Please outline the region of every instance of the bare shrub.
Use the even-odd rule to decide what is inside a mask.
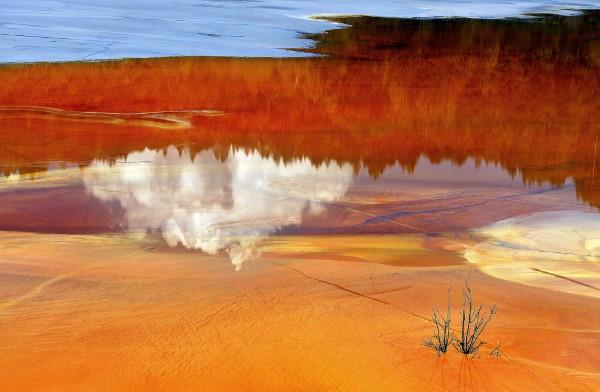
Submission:
[[[487,316],[483,310],[483,305],[477,306],[473,304],[473,300],[472,293],[467,280],[463,292],[463,300],[461,312],[461,328],[459,337],[453,336],[452,341],[452,345],[460,352],[466,355],[474,355],[485,342],[481,341],[480,337],[489,322],[496,313],[496,305],[491,306]]]
[[[451,312],[450,308],[451,304],[451,292],[449,288],[448,295],[447,311],[445,316],[443,316],[436,306],[432,313],[432,320],[434,324],[434,334],[432,337],[425,340],[424,345],[429,348],[434,349],[439,357],[445,354],[452,341],[452,334],[450,329],[451,317]]]

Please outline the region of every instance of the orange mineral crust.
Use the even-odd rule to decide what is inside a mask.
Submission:
[[[598,340],[599,303],[586,298],[518,285],[474,272],[470,277],[477,302],[498,303],[498,314],[484,336],[488,343],[475,360],[452,351],[441,359],[420,344],[432,329],[429,319],[431,309],[447,296],[448,285],[454,286],[454,309],[458,313],[459,293],[469,269],[459,266],[410,268],[359,262],[330,254],[327,260],[309,254],[292,259],[278,255],[276,248],[235,272],[225,258],[204,256],[197,253],[140,246],[116,237],[88,236],[67,236],[1,233],[0,336],[3,342],[0,360],[0,389],[5,390],[84,390],[88,391],[165,390],[374,390],[396,390],[411,391],[456,390],[483,391],[508,390],[551,391],[555,390],[592,391],[600,378],[598,350],[592,349]],[[333,237],[317,240],[319,246],[353,243],[353,238]],[[497,358],[488,353],[500,341],[503,354]],[[298,251],[291,238],[285,252]]]

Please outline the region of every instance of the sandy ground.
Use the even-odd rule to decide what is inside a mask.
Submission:
[[[476,302],[498,305],[498,314],[483,338],[490,343],[472,360],[453,351],[441,359],[421,344],[433,331],[428,318],[433,305],[445,306],[447,287],[453,286],[454,305],[458,305],[462,283],[471,267],[450,256],[440,265],[418,264],[423,244],[400,236],[389,236],[388,252],[405,249],[399,261],[360,259],[360,250],[349,256],[299,251],[292,246],[295,237],[272,241],[261,257],[245,264],[240,272],[235,272],[227,257],[212,257],[189,251],[162,248],[149,240],[137,242],[114,236],[56,235],[0,232],[0,390],[89,390],[323,390],[464,390],[593,391],[600,381],[600,302],[596,299],[535,288],[495,279],[474,271],[470,279]],[[356,237],[320,237],[320,246],[344,243],[352,244]],[[498,358],[489,355],[489,350],[499,341],[504,355]],[[283,240],[288,254],[277,253]]]

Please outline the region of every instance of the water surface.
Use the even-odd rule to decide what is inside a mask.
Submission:
[[[268,57],[297,56],[301,53],[287,49],[306,47],[311,43],[302,39],[302,33],[316,33],[336,27],[333,23],[311,19],[315,16],[334,15],[366,15],[386,17],[414,17],[418,18],[451,17],[491,18],[520,17],[527,13],[575,14],[580,9],[599,7],[594,0],[540,0],[520,1],[481,0],[467,3],[454,0],[401,1],[379,0],[375,1],[255,0],[200,1],[184,0],[170,1],[167,5],[160,1],[137,0],[124,2],[111,0],[81,1],[61,1],[36,0],[25,2],[5,2],[0,9],[0,62],[66,61],[175,56],[264,56]]]

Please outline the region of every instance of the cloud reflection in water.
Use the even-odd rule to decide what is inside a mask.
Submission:
[[[320,213],[323,208],[321,203],[338,200],[346,193],[352,181],[352,166],[333,163],[316,167],[307,159],[297,160],[286,164],[262,157],[257,153],[230,150],[227,159],[220,161],[208,150],[192,157],[188,151],[178,152],[177,148],[171,147],[164,151],[146,150],[129,154],[126,159],[111,165],[97,160],[86,170],[83,177],[87,190],[94,196],[106,201],[117,200],[126,212],[127,226],[133,233],[144,233],[149,230],[160,230],[165,241],[172,247],[182,244],[185,248],[201,250],[212,255],[225,250],[237,269],[258,253],[258,245],[263,238],[285,226],[301,223],[303,215]]]

